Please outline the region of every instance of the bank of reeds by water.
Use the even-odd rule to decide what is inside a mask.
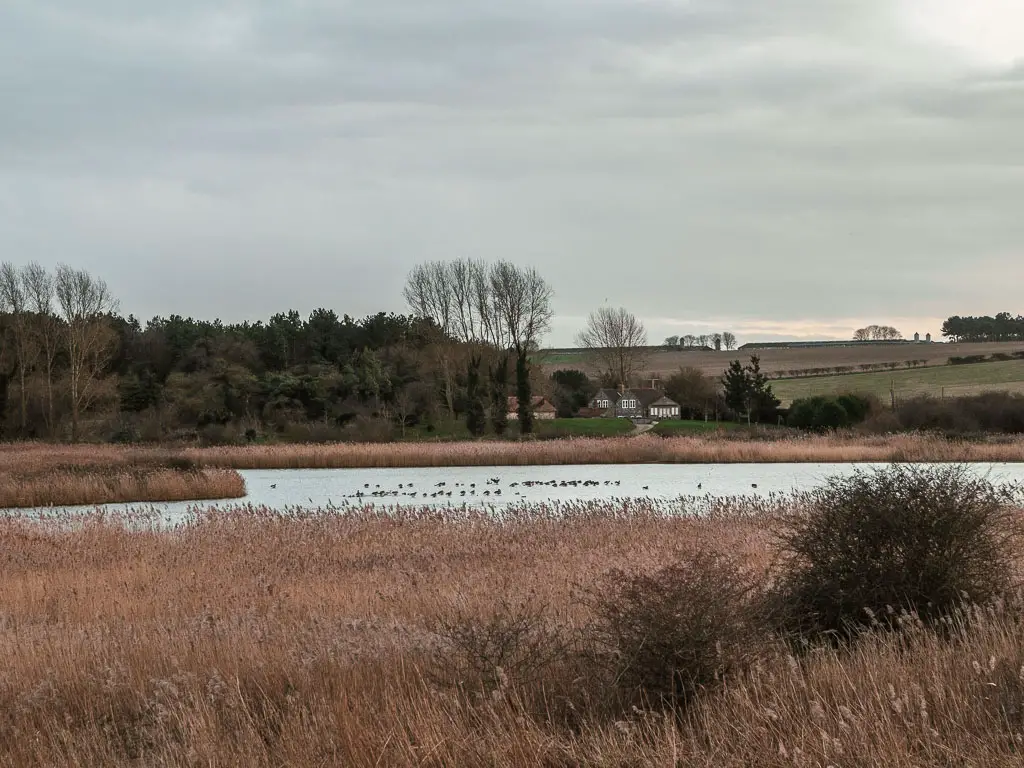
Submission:
[[[503,632],[500,606],[523,606],[530,639],[583,629],[592,616],[577,593],[600,583],[609,568],[648,571],[691,551],[725,548],[761,579],[772,559],[770,525],[779,511],[666,516],[656,505],[619,508],[581,503],[558,514],[528,507],[500,520],[482,514],[410,509],[401,514],[255,509],[195,516],[177,530],[128,530],[110,518],[0,519],[0,709],[0,764],[22,766],[237,765],[258,766],[568,766],[1017,765],[1024,736],[1024,630],[1009,611],[982,612],[961,637],[946,640],[927,632],[869,638],[852,651],[823,650],[797,660],[781,645],[765,643],[747,669],[683,714],[640,709],[609,716],[601,706],[602,692],[584,664],[547,657],[538,676],[510,661],[493,686],[459,685],[437,667],[443,629],[452,618]]]
[[[231,446],[186,449],[185,455],[203,464],[245,469],[312,468],[396,468],[448,466],[615,464],[646,463],[785,463],[834,462],[1024,462],[1024,438],[966,442],[925,435],[897,435],[876,437],[810,436],[777,440],[700,437],[661,438],[649,436],[596,439],[588,438],[530,442],[485,441],[448,443],[314,444],[253,446]]]
[[[459,466],[506,466],[656,463],[996,462],[1024,462],[1024,438],[993,437],[986,440],[955,440],[927,434],[900,434],[880,436],[838,435],[810,435],[777,439],[741,438],[718,436],[664,438],[653,436],[613,438],[575,438],[547,441],[494,441],[370,443],[283,444],[205,447],[175,446],[162,447],[99,445],[56,445],[44,443],[0,444],[0,465],[70,465],[82,467],[160,465],[181,467],[247,469],[388,468]]]
[[[0,445],[0,508],[87,505],[122,502],[146,502],[206,500],[244,497],[246,492],[244,480],[235,469],[202,467],[176,452],[155,450],[135,451],[113,446],[64,446],[33,443]]]

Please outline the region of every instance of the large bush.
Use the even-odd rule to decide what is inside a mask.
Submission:
[[[1024,395],[1004,392],[990,392],[972,396],[942,399],[924,396],[909,399],[901,403],[897,413],[901,429],[938,431],[949,435],[985,432],[1010,433],[1024,433]]]
[[[753,619],[755,581],[728,556],[706,552],[688,555],[675,563],[651,573],[612,572],[591,596],[595,619],[587,638],[594,651],[595,671],[602,671],[623,704],[644,707],[684,707],[703,690],[720,684],[725,677],[742,666],[756,644],[758,625]]]
[[[833,478],[812,494],[808,509],[788,522],[780,537],[784,547],[768,603],[778,628],[805,638],[848,638],[871,626],[895,627],[901,610],[913,612],[929,623],[964,602],[987,603],[1010,586],[1012,543],[1015,534],[1020,496],[1016,488],[997,486],[962,466],[929,467],[896,465],[886,468],[859,472],[850,477]]]
[[[787,419],[787,425],[801,429],[822,432],[850,427],[863,421],[872,411],[873,401],[867,397],[850,394],[837,396],[817,396],[795,400],[790,407]]]

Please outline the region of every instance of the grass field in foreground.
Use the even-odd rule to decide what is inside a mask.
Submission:
[[[871,372],[819,377],[772,380],[771,385],[776,395],[785,404],[799,398],[821,395],[846,393],[873,394],[885,402],[889,400],[890,386],[894,387],[898,400],[920,395],[927,395],[952,397],[977,394],[988,391],[1024,392],[1024,359],[1005,362],[993,362],[964,365],[949,365],[925,368],[898,370],[890,372]]]
[[[268,509],[210,515],[177,530],[129,532],[109,519],[92,518],[77,526],[14,518],[0,524],[0,652],[5,660],[0,685],[0,764],[7,766],[253,766],[346,766],[368,768],[693,766],[700,768],[823,766],[1019,766],[1024,638],[1019,620],[1002,614],[987,617],[960,642],[944,642],[935,634],[863,642],[851,651],[822,651],[795,660],[784,647],[766,645],[748,672],[731,678],[723,690],[709,691],[686,717],[639,712],[603,715],[601,677],[564,654],[544,656],[552,638],[573,637],[592,619],[585,602],[572,596],[598,585],[605,569],[651,570],[688,551],[723,550],[761,574],[772,560],[771,511],[687,517],[646,508],[589,507],[561,518],[541,509],[504,522],[485,515],[440,519],[435,512],[395,520],[372,514],[276,514]],[[526,638],[510,649],[496,687],[458,686],[436,672],[457,660],[437,634],[446,624],[475,631],[466,637]],[[506,606],[526,617],[524,631],[504,620]]]

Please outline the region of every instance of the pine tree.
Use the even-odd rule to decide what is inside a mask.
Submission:
[[[467,428],[471,435],[478,437],[483,435],[486,430],[486,412],[480,384],[480,372],[481,358],[474,354],[470,360],[467,371],[467,409],[466,420]]]
[[[517,396],[518,402],[518,417],[520,429],[520,435],[527,435],[532,433],[533,427],[532,395],[529,377],[529,368],[527,356],[527,351],[524,349],[517,354],[516,373]]]
[[[769,421],[775,419],[780,401],[775,397],[767,376],[760,371],[759,356],[751,356],[750,363],[747,367],[746,372],[748,377],[750,394],[749,407],[755,421]]]
[[[509,362],[507,354],[502,354],[498,361],[490,370],[491,386],[491,422],[495,435],[502,436],[506,432],[508,424],[508,366]]]
[[[723,380],[725,399],[727,406],[737,414],[749,413],[751,389],[751,380],[747,370],[743,366],[739,360],[733,360],[724,375]]]

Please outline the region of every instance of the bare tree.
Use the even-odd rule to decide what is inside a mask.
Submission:
[[[507,262],[499,262],[489,267],[481,260],[463,259],[446,262],[434,262],[418,266],[410,274],[403,294],[412,311],[419,316],[433,318],[450,341],[471,346],[470,366],[478,377],[481,360],[480,349],[486,347],[505,355],[511,349],[522,359],[537,345],[551,324],[551,289],[535,270],[519,268]],[[451,366],[445,362],[449,410],[453,411],[451,391]]]
[[[620,387],[628,387],[632,376],[641,370],[646,363],[647,333],[641,321],[624,308],[602,307],[588,315],[587,326],[576,336],[576,343],[581,347],[588,350],[598,364],[602,374]]]
[[[500,345],[505,345],[520,354],[539,345],[539,341],[549,329],[553,313],[551,306],[553,290],[534,268],[524,269],[502,260],[491,267],[490,274],[491,303],[494,311],[492,321],[499,330],[497,340]]]
[[[734,334],[728,331],[722,333],[723,344],[726,350],[734,350],[736,347],[736,338]]]
[[[494,309],[493,322],[503,335],[499,340],[500,344],[516,352],[516,387],[520,435],[532,433],[533,410],[532,393],[530,378],[529,353],[539,347],[540,340],[549,329],[553,314],[551,304],[553,290],[534,268],[524,269],[502,260],[492,266],[490,272],[491,304]]]
[[[33,315],[33,332],[45,375],[46,391],[46,425],[48,434],[52,435],[55,426],[54,417],[53,377],[56,358],[59,350],[60,332],[60,323],[53,310],[54,281],[51,275],[38,263],[32,262],[25,267],[21,275],[26,295]]]
[[[72,442],[78,441],[80,414],[91,402],[94,386],[111,359],[116,348],[116,336],[110,327],[107,316],[116,310],[118,304],[111,295],[105,281],[94,277],[84,270],[77,270],[65,265],[59,265],[56,272],[55,287],[56,296],[65,325],[65,335],[69,368],[69,391],[72,414]]]
[[[720,333],[714,333],[710,335],[710,341],[716,352],[717,351],[721,351],[723,346],[723,335]]]
[[[14,347],[19,375],[20,421],[20,430],[23,437],[27,428],[27,392],[26,381],[29,369],[35,363],[36,351],[31,332],[31,320],[28,298],[25,293],[21,270],[8,261],[0,264],[0,312],[10,313],[14,340]]]

